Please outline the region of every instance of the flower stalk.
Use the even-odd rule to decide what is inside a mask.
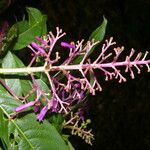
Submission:
[[[131,62],[126,61],[120,62],[116,62],[97,64],[93,63],[91,64],[87,64],[79,65],[81,64],[73,65],[69,65],[65,66],[67,65],[55,66],[51,66],[48,70],[47,68],[43,66],[37,67],[32,67],[16,68],[0,68],[0,74],[13,74],[24,73],[31,74],[37,72],[42,72],[46,73],[44,72],[57,71],[61,71],[65,70],[67,71],[84,69],[88,68],[91,69],[108,68],[118,67],[127,66],[145,65],[149,68],[148,69],[148,72],[150,72],[150,67],[149,67],[146,65],[150,64],[150,60],[142,60],[140,61],[129,61]]]

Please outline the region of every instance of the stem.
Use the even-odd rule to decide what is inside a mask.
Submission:
[[[11,90],[11,88],[6,85],[5,82],[0,79],[0,82],[3,86],[14,98],[19,99],[17,95]]]
[[[56,66],[52,66],[49,71],[54,70],[54,71],[61,70],[75,70],[86,69],[87,67],[95,69],[102,68],[109,68],[121,66],[125,66],[132,65],[130,66],[139,65],[146,65],[150,63],[150,60],[144,60],[146,61],[140,60],[142,61],[133,61],[127,62],[129,61],[117,62],[106,63],[98,64],[93,63],[91,64],[85,64],[81,65],[83,64],[71,65],[66,65]]]
[[[36,72],[45,72],[45,67],[43,66],[39,67],[32,67],[18,68],[0,68],[0,74],[13,74],[22,73],[26,73],[30,74]]]
[[[47,72],[52,71],[69,70],[75,70],[86,69],[87,67],[95,69],[102,68],[109,68],[121,66],[125,66],[132,65],[130,66],[139,65],[146,65],[150,64],[150,60],[143,60],[139,61],[133,61],[127,62],[129,61],[117,62],[106,63],[98,64],[93,63],[91,64],[85,64],[69,65],[52,66],[50,67],[45,66],[35,67],[18,68],[0,68],[0,74],[13,74],[22,73],[26,73],[30,74],[36,72]]]

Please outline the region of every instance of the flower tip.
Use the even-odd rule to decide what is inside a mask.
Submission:
[[[19,112],[23,110],[22,106],[19,106],[15,108],[15,112]]]
[[[39,122],[43,122],[44,118],[41,118],[38,114],[37,119]]]

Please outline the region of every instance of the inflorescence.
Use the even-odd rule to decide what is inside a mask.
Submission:
[[[102,92],[102,88],[100,84],[100,80],[96,74],[96,70],[98,70],[103,74],[106,81],[114,79],[114,78],[119,80],[119,83],[127,81],[123,73],[129,73],[132,79],[135,77],[135,69],[137,70],[137,74],[141,72],[141,67],[146,66],[149,73],[150,69],[149,65],[150,61],[146,59],[148,52],[145,52],[145,54],[139,53],[136,55],[134,55],[135,51],[132,48],[129,55],[122,61],[120,61],[120,56],[125,47],[120,47],[114,48],[116,42],[114,42],[112,37],[108,40],[106,40],[101,49],[98,56],[93,60],[90,58],[92,49],[100,42],[90,41],[84,42],[84,40],[78,41],[76,43],[60,42],[61,49],[65,50],[65,53],[68,53],[68,57],[63,61],[56,50],[55,46],[58,40],[66,34],[61,31],[57,26],[56,31],[56,36],[50,31],[48,35],[41,37],[36,37],[36,41],[31,43],[28,47],[29,47],[33,54],[32,53],[33,58],[27,68],[31,70],[26,71],[31,77],[33,85],[34,92],[36,92],[36,96],[35,101],[27,102],[16,108],[15,112],[19,112],[29,107],[34,106],[36,110],[41,110],[37,116],[37,120],[42,121],[44,120],[44,118],[48,111],[53,112],[65,114],[69,114],[74,106],[84,101],[86,97],[87,91],[93,95],[94,95],[97,90]],[[48,82],[50,89],[50,97],[40,88],[36,81],[36,75],[34,75],[34,72],[42,72],[47,76]],[[90,142],[87,135],[93,137],[90,132],[84,132],[81,127],[79,130],[75,124],[73,127],[66,123],[65,126],[73,129],[72,134],[84,135],[82,137],[86,139],[89,144]],[[36,62],[40,58],[45,64],[41,67],[37,66],[37,70],[35,66]],[[46,101],[46,105],[41,105],[41,100],[43,96]],[[63,79],[59,76],[63,74]],[[74,118],[78,121],[76,117]]]

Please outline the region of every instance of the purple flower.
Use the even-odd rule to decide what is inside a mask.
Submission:
[[[48,110],[48,105],[47,105],[44,107],[43,108],[40,112],[40,114],[38,114],[37,119],[37,120],[42,121],[43,121],[46,114]]]
[[[83,89],[80,93],[80,99],[84,99],[85,96],[84,91]]]
[[[75,48],[75,45],[67,43],[68,42],[61,42],[61,46],[67,48]]]
[[[78,114],[81,120],[84,121],[85,120],[84,113],[83,109],[79,109]]]
[[[52,108],[51,106],[52,112],[57,112],[58,102],[57,100],[52,100]]]
[[[74,85],[75,90],[76,89],[77,89],[81,88],[81,84],[77,83]]]
[[[35,101],[32,101],[30,102],[17,107],[16,109],[15,107],[15,111],[18,112],[22,111],[27,108],[34,105],[35,103]]]
[[[33,43],[32,41],[31,46],[41,53],[41,54],[45,54],[44,48],[43,50],[39,45],[34,42]]]
[[[37,113],[39,112],[40,108],[40,106],[35,106],[34,108],[34,112]]]
[[[42,43],[42,44],[46,44],[48,43],[41,38],[40,37],[36,37],[36,40]]]

